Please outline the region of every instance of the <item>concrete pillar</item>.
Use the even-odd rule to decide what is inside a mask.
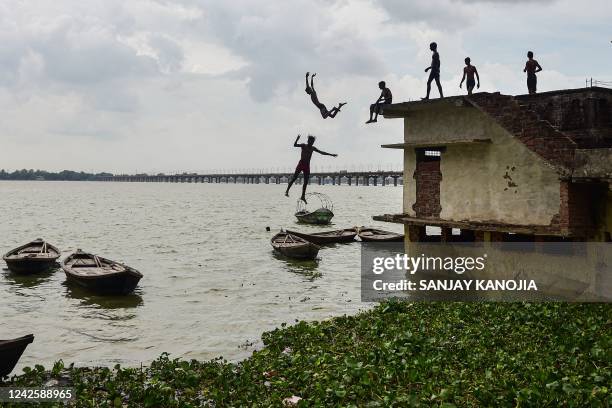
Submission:
[[[351,186],[352,182],[352,177],[348,176],[350,177],[347,177],[347,181],[349,186]]]
[[[382,181],[382,186],[386,186],[386,176],[383,176]]]
[[[397,186],[398,184],[398,177],[396,176],[393,177],[394,181],[394,186]]]
[[[444,227],[442,227],[441,230],[441,242],[452,242],[452,228]]]
[[[493,231],[491,232],[485,232],[485,241],[494,242],[503,242],[503,233],[498,231]],[[487,233],[489,238],[487,241]]]
[[[374,181],[373,179],[374,183],[374,186],[377,186],[378,180],[378,176],[374,176]]]
[[[422,238],[425,234],[425,227],[421,226],[409,225],[405,225],[405,238],[407,242],[421,242]]]

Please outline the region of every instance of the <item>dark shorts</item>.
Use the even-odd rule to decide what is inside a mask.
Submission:
[[[305,176],[309,175],[310,171],[310,168],[308,163],[303,163],[305,162],[300,161],[297,166],[295,170],[296,173],[303,172]]]
[[[437,70],[432,70],[434,69],[430,70],[430,73],[428,81],[431,81],[435,79],[439,80],[440,78],[440,72]]]
[[[390,103],[387,103],[384,102],[380,103],[376,103],[371,105],[371,109],[374,110],[372,111],[378,114],[382,114],[383,112],[383,107],[387,105],[390,105]]]
[[[536,91],[537,89],[537,76],[534,74],[529,74],[527,78],[527,84],[528,90],[532,91]]]
[[[466,84],[467,88],[470,90],[474,89],[476,83],[474,79],[467,79]]]

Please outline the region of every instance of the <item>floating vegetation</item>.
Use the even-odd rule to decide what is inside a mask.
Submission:
[[[23,374],[10,380],[9,386],[40,386],[50,382],[74,387],[79,398],[72,405],[82,407],[106,407],[137,406],[149,407],[242,406],[349,406],[353,407],[428,406],[446,407],[461,406],[611,406],[612,307],[606,304],[516,303],[416,303],[388,302],[354,316],[339,317],[322,322],[303,322],[264,333],[262,339],[265,346],[243,362],[233,363],[218,359],[204,362],[172,359],[165,353],[148,367],[128,368],[65,368],[60,361],[49,371],[40,366],[25,369]]]

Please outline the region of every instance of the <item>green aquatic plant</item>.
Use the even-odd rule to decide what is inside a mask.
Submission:
[[[220,358],[204,362],[173,359],[164,353],[148,367],[78,368],[58,362],[49,372],[38,366],[10,379],[9,386],[39,386],[54,380],[74,387],[79,398],[71,404],[81,407],[147,407],[252,406],[256,407],[285,406],[292,397],[297,406],[389,407],[422,406],[450,407],[457,406],[555,406],[582,406],[607,407],[612,405],[611,383],[612,307],[606,304],[516,303],[407,303],[392,301],[354,316],[344,316],[321,322],[301,322],[264,333],[262,337],[265,347],[241,362],[231,363]]]

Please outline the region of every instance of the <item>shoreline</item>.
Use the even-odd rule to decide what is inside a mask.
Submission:
[[[240,362],[228,362],[219,358],[207,361],[172,359],[165,353],[146,367],[113,368],[65,367],[59,362],[50,370],[37,366],[3,384],[3,386],[73,386],[78,397],[78,406],[217,406],[250,406],[256,403],[266,406],[282,406],[286,398],[300,397],[299,406],[380,406],[421,404],[425,406],[536,405],[605,405],[612,395],[607,385],[612,382],[611,359],[608,351],[612,340],[612,308],[609,304],[518,303],[414,303],[391,301],[353,315],[280,327],[262,334],[263,348]]]

